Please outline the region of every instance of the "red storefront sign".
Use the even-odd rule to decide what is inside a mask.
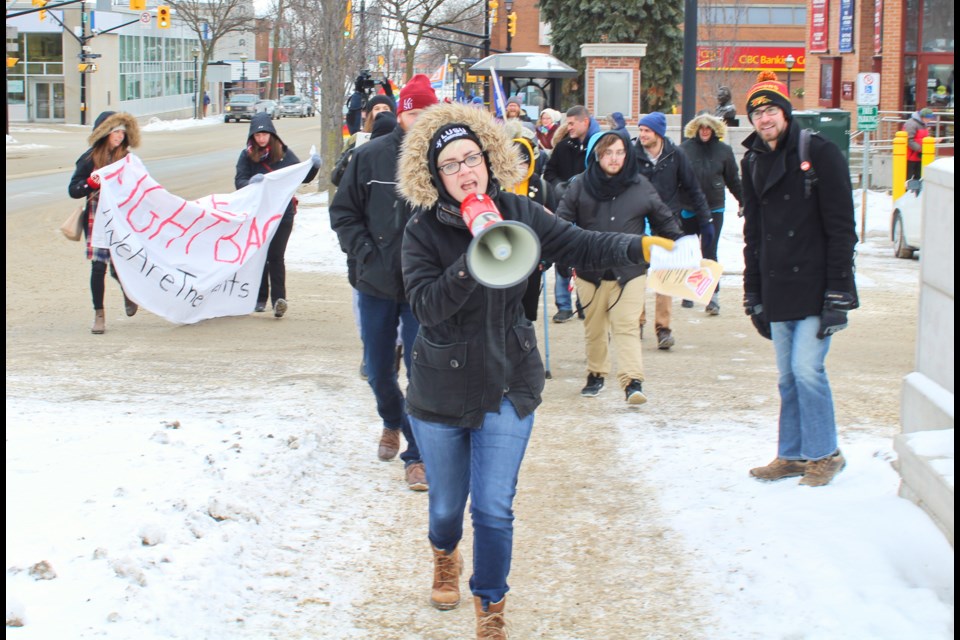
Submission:
[[[809,49],[811,53],[824,53],[828,51],[828,32],[829,0],[812,0],[811,4],[810,37],[810,44]]]
[[[762,71],[767,70],[787,72],[785,60],[788,55],[793,55],[795,62],[793,72],[803,72],[805,68],[805,51],[803,47],[716,47],[698,46],[697,51],[697,70],[706,70]]]

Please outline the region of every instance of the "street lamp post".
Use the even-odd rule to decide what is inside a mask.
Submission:
[[[788,54],[784,61],[787,71],[787,79],[788,99],[792,102],[791,92],[790,88],[791,84],[791,80],[792,70],[794,68],[796,61],[792,54]]]
[[[460,60],[456,54],[452,54],[448,56],[448,61],[453,74],[453,98],[456,102],[459,96],[458,91],[458,64]]]
[[[242,64],[241,77],[241,90],[245,91],[246,76],[245,71],[245,65],[248,58],[246,54],[241,54],[240,59]]]
[[[195,86],[194,90],[195,96],[194,105],[195,103],[194,116],[195,119],[200,119],[201,107],[201,98],[199,90],[198,61],[200,50],[195,47],[192,49],[192,53],[194,64],[194,80]]]
[[[513,1],[509,0],[505,0],[505,14],[507,18],[504,22],[507,26],[506,49],[508,53],[512,51],[512,34],[510,29],[512,18],[511,19]]]

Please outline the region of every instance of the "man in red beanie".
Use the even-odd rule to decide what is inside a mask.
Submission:
[[[751,476],[768,482],[801,475],[800,484],[813,487],[829,484],[846,463],[839,449],[832,394],[824,363],[833,335],[847,326],[847,312],[859,306],[854,275],[854,250],[857,240],[849,167],[837,146],[821,136],[802,133],[800,126],[792,121],[792,108],[786,88],[772,72],[763,72],[748,93],[747,114],[755,130],[743,143],[747,150],[741,164],[744,212],[744,309],[760,335],[773,341],[781,400],[777,457],[767,465],[749,470]]]
[[[332,228],[338,235],[341,248],[356,265],[356,289],[359,295],[360,320],[367,380],[374,394],[383,427],[378,447],[378,458],[384,461],[392,460],[399,452],[401,431],[407,442],[407,449],[400,456],[404,462],[406,482],[411,490],[425,491],[428,487],[423,463],[406,414],[396,368],[396,340],[399,330],[403,345],[403,356],[409,376],[412,345],[420,326],[412,313],[402,283],[400,252],[404,227],[412,212],[396,191],[396,169],[403,137],[424,109],[439,102],[427,76],[417,73],[401,90],[397,110],[398,125],[392,133],[373,139],[357,149],[342,178],[329,210]]]

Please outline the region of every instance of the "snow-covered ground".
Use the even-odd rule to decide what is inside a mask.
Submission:
[[[301,477],[330,474],[330,463],[318,454],[327,435],[321,424],[313,442],[271,438],[244,438],[242,459],[225,454],[263,416],[301,411],[336,421],[349,411],[335,393],[311,392],[308,402],[294,389],[278,389],[262,396],[252,412],[235,411],[225,423],[216,398],[192,397],[176,413],[188,429],[170,423],[170,409],[160,400],[143,400],[122,414],[107,412],[99,402],[81,399],[69,404],[6,395],[7,416],[30,416],[8,422],[6,437],[6,505],[7,621],[18,618],[25,626],[7,628],[7,638],[20,640],[197,638],[254,640],[285,636],[269,633],[270,613],[286,605],[272,601],[270,586],[256,582],[265,572],[255,562],[278,564],[273,580],[284,580],[283,556],[265,557],[265,539],[284,539],[284,521],[262,521],[258,514],[276,512]],[[702,578],[715,588],[702,596],[727,631],[703,636],[719,640],[750,638],[935,640],[953,638],[954,551],[924,511],[897,496],[899,478],[889,463],[895,458],[891,440],[861,433],[842,444],[850,466],[829,488],[798,492],[794,483],[764,485],[761,493],[746,475],[726,485],[704,484],[704,474],[732,465],[741,470],[769,457],[770,441],[738,438],[737,425],[720,418],[707,427],[678,420],[663,432],[656,451],[633,451],[625,433],[625,455],[670,457],[671,468],[644,467],[649,482],[663,488],[658,497],[670,521],[702,563]],[[328,220],[323,195],[302,196],[301,211],[287,254],[288,268],[344,274],[344,260]],[[325,561],[348,564],[366,548],[364,500],[343,502],[311,524],[317,537],[332,539],[338,553]],[[323,586],[332,606],[324,628],[309,637],[329,639],[360,637],[350,623],[349,604],[363,583],[347,580]],[[892,254],[887,236],[890,196],[871,192],[868,207],[868,241],[858,249],[863,254]],[[741,227],[733,209],[729,210],[720,245],[720,261],[729,275],[742,270]],[[251,589],[263,591],[262,611],[241,628],[228,623],[232,610]],[[953,431],[934,435],[928,449],[953,455]],[[222,523],[184,508],[201,502],[211,515],[224,514]],[[45,572],[40,562],[47,562],[57,579],[44,580],[30,574]],[[298,518],[297,503],[282,512]],[[315,492],[309,500],[323,504],[325,495]],[[736,526],[746,519],[757,526]]]

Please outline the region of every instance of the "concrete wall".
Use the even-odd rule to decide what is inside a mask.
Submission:
[[[955,311],[954,284],[954,158],[942,158],[925,168],[923,194],[923,221],[916,357],[916,370],[905,377],[901,392],[901,434],[895,438],[894,447],[899,456],[898,467],[902,478],[900,495],[913,501],[930,513],[952,544],[954,536],[954,382],[954,333]]]

